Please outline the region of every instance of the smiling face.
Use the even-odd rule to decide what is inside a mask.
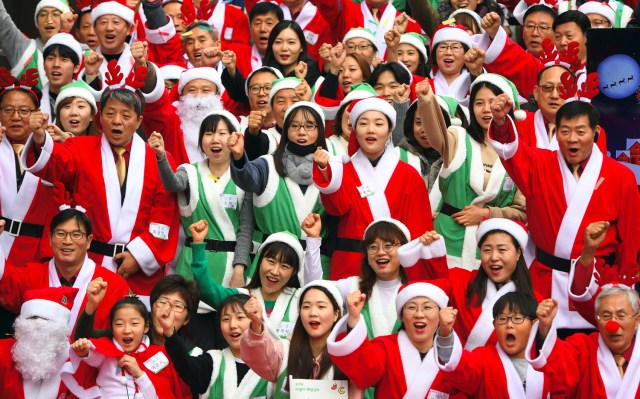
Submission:
[[[294,89],[282,89],[277,92],[272,99],[272,104],[271,108],[277,125],[283,128],[284,124],[284,115],[286,111],[290,106],[299,101],[299,99],[296,95]]]
[[[542,43],[546,38],[553,39],[553,32],[552,28],[554,19],[551,15],[545,12],[536,11],[538,12],[533,12],[527,16],[523,23],[524,28],[522,33],[525,46],[530,53],[537,57],[539,56],[542,49]]]
[[[61,56],[57,49],[45,58],[44,65],[45,72],[49,81],[51,92],[58,93],[61,87],[72,82],[75,74],[79,71],[80,65],[74,65],[72,60],[69,57]]]
[[[458,9],[468,9],[474,11],[476,10],[480,0],[450,0],[450,3],[454,11]]]
[[[416,113],[414,118],[413,129],[413,134],[416,140],[421,147],[427,149],[432,147],[425,132],[420,116]]]
[[[439,69],[445,77],[450,76],[458,76],[464,66],[464,55],[465,53],[463,45],[459,42],[455,41],[446,41],[438,44],[436,51],[436,63]]]
[[[529,336],[534,322],[526,317],[522,324],[514,324],[512,318],[507,320],[506,324],[498,324],[494,319],[494,326],[497,340],[500,346],[507,355],[520,359],[524,359],[525,355],[525,351]],[[499,313],[497,318],[506,317],[522,316],[517,309],[509,310],[509,305],[506,305],[503,310]]]
[[[273,43],[273,53],[276,61],[286,70],[287,70],[296,66],[303,51],[301,42],[296,33],[290,28],[285,28],[278,34]]]
[[[125,48],[125,41],[130,29],[129,24],[123,19],[114,15],[103,15],[95,21],[94,28],[100,45],[100,49],[103,54],[112,55],[118,54],[123,52]]]
[[[5,135],[15,143],[24,143],[27,139],[31,131],[29,123],[29,115],[23,116],[19,114],[18,110],[35,111],[36,107],[31,97],[21,90],[15,89],[5,94],[0,105],[3,110],[0,114],[0,122],[6,129]],[[10,114],[5,114],[4,110],[10,108],[16,110]]]
[[[560,95],[559,88],[561,85],[561,76],[568,70],[559,66],[554,66],[545,70],[540,77],[540,83],[534,87],[534,97],[538,105],[545,120],[551,122],[555,122],[555,117],[558,110],[566,102]]]
[[[490,280],[496,284],[504,284],[510,281],[518,260],[521,255],[521,251],[514,246],[513,239],[509,234],[502,232],[489,232],[480,247],[481,266]]]
[[[101,123],[103,131],[111,145],[117,147],[124,147],[130,143],[136,131],[142,122],[143,116],[138,116],[133,106],[114,99],[108,99],[101,113]]]
[[[481,87],[477,92],[473,102],[473,110],[475,118],[478,124],[482,129],[486,133],[492,118],[492,114],[490,106],[493,99],[497,97],[493,92],[493,91],[486,87]]]
[[[87,236],[85,227],[80,225],[76,219],[71,219],[58,225],[51,233],[50,238],[50,242],[56,266],[66,269],[73,269],[82,266],[93,237],[92,235]],[[83,233],[82,237],[78,240],[72,239],[70,234],[66,234],[65,238],[60,239],[56,237],[56,232],[62,232],[67,233],[78,232]]]
[[[353,38],[345,42],[348,54],[355,53],[362,55],[368,62],[370,65],[373,60],[376,54],[376,52],[372,44],[369,40],[362,38]]]
[[[416,74],[420,60],[420,54],[418,50],[413,46],[409,44],[405,43],[400,43],[397,50],[398,55],[398,59],[407,67],[412,74]]]
[[[201,149],[205,154],[210,163],[217,165],[229,162],[230,152],[227,146],[228,137],[230,137],[231,131],[228,125],[222,120],[220,120],[217,125],[215,131],[205,131],[202,136],[201,144]]]
[[[387,116],[379,111],[366,111],[357,119],[355,130],[356,138],[359,146],[365,155],[370,159],[376,159],[382,155],[385,150],[387,142],[391,136],[392,131]]]
[[[621,354],[630,347],[640,322],[640,316],[633,309],[626,294],[620,293],[602,298],[597,311],[599,318],[597,325],[601,337],[608,348],[615,354]],[[619,323],[619,327],[616,331],[612,332],[607,331],[606,325],[607,323],[603,318],[613,319]]]
[[[62,104],[58,112],[58,117],[64,131],[69,132],[75,135],[84,135],[93,118],[93,111],[89,103],[85,100],[79,97],[69,99],[71,100]]]
[[[213,39],[212,32],[197,26],[189,31],[190,34],[184,40],[184,44],[185,52],[190,63],[197,67],[205,66],[205,59],[203,55],[203,50],[210,47],[220,47],[220,42]],[[221,59],[220,55],[209,60],[212,64],[216,64]]]
[[[231,303],[221,310],[220,319],[220,328],[223,336],[232,351],[239,352],[240,348],[240,343],[242,335],[249,327],[251,323],[251,319],[245,314],[244,309],[237,304]]]
[[[277,16],[273,11],[266,14],[255,16],[251,22],[250,31],[250,35],[253,42],[261,54],[265,54],[267,49],[269,36],[274,26],[279,22]]]
[[[304,293],[304,297],[301,299],[300,318],[302,324],[305,330],[311,339],[326,339],[331,332],[334,324],[340,316],[339,310],[334,308],[330,299],[322,290],[311,288]]]
[[[136,351],[142,341],[144,335],[148,330],[149,327],[140,313],[134,306],[126,305],[119,308],[114,314],[112,325],[112,329],[113,337],[125,353],[131,353]]]
[[[264,300],[275,300],[289,281],[295,271],[293,266],[281,260],[279,260],[274,257],[265,256],[261,259],[259,272],[261,284],[261,289]]]
[[[595,131],[590,127],[588,115],[583,115],[572,119],[561,118],[560,125],[556,127],[556,135],[560,151],[567,163],[573,166],[579,165],[583,161],[591,154],[593,148],[595,136]],[[600,130],[598,125],[595,130]]]
[[[380,74],[374,87],[375,90],[378,95],[383,97],[385,100],[391,104],[393,104],[394,98],[394,92],[401,87],[401,83],[399,83],[394,75],[391,71],[385,71]]]
[[[363,74],[358,63],[354,57],[347,56],[340,70],[338,77],[340,87],[345,94],[350,92],[352,85],[363,82]]]
[[[386,281],[397,279],[400,274],[400,260],[398,254],[399,243],[379,239],[381,238],[376,238],[372,243],[367,246],[367,259],[369,264],[374,271],[378,279]]]
[[[54,7],[43,7],[39,12],[36,17],[38,31],[41,39],[43,43],[46,43],[51,37],[60,32],[61,26],[61,18],[62,12]]]
[[[302,146],[306,146],[311,145],[317,142],[319,130],[318,129],[318,122],[313,117],[311,113],[304,109],[298,108],[290,119],[289,125],[287,129],[288,140]]]
[[[75,34],[79,42],[87,45],[91,50],[95,51],[99,44],[94,28],[92,21],[90,12],[85,12],[82,16]]]
[[[422,352],[426,352],[432,347],[434,335],[439,324],[439,308],[437,304],[427,297],[420,296],[413,298],[406,303],[402,309],[402,315],[401,319],[408,338],[417,349]]]

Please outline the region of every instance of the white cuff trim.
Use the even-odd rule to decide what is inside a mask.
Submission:
[[[144,28],[146,36],[147,42],[154,44],[165,44],[171,40],[176,34],[175,26],[173,24],[171,20],[167,16],[167,24],[157,29],[149,29],[145,24]]]
[[[579,258],[571,260],[571,267],[569,275],[569,281],[567,290],[570,298],[577,302],[585,302],[591,300],[597,293],[599,287],[596,282],[595,275],[595,266],[596,260],[593,261],[594,265],[594,271],[591,276],[590,281],[588,286],[583,294],[579,295],[574,294],[571,290],[573,283],[575,275],[575,271],[576,267],[583,267],[582,265],[578,266]]]
[[[501,54],[505,47],[507,40],[507,36],[506,32],[504,28],[500,27],[496,35],[486,51],[485,64],[489,64],[495,61]]]
[[[140,266],[141,270],[146,274],[144,275],[150,276],[158,271],[160,267],[152,251],[151,250],[141,237],[136,237],[126,246],[129,251],[134,257]]]
[[[501,143],[489,138],[489,142],[490,144],[498,154],[501,159],[506,160],[512,158],[516,154],[518,147],[519,143],[518,132],[514,123],[512,119],[507,115],[507,123],[511,123],[514,132],[515,140],[509,143]],[[489,130],[492,128],[493,120],[490,125]]]
[[[27,155],[30,150],[36,145],[34,140],[33,133],[29,136],[24,149],[21,156],[20,162],[23,169],[31,173],[36,173],[41,171],[45,166],[49,160],[51,156],[53,149],[54,145],[53,140],[49,134],[45,134],[45,142],[39,157],[35,163],[31,167],[27,167],[26,163],[27,159]]]
[[[525,353],[525,357],[534,369],[539,370],[547,364],[547,361],[552,352],[556,342],[557,336],[557,331],[555,325],[555,319],[552,323],[550,330],[544,342],[539,354],[537,358],[530,358],[531,349],[535,343],[539,325],[539,321],[535,323],[530,333]]]
[[[346,356],[351,354],[356,350],[368,339],[366,325],[363,317],[361,314],[358,322],[356,325],[342,340],[338,341],[336,339],[339,334],[347,331],[347,325],[348,315],[345,315],[335,326],[327,340],[327,347],[329,354],[336,356]]]
[[[332,156],[329,161],[329,165],[331,173],[331,179],[328,185],[324,188],[318,187],[320,192],[324,194],[332,194],[336,192],[340,187],[342,183],[343,175],[343,162],[341,156]]]

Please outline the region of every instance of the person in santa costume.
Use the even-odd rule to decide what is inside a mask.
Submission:
[[[16,263],[5,259],[5,255],[0,248],[0,301],[2,307],[12,312],[17,312],[26,299],[26,291],[35,289],[53,288],[63,286],[75,287],[78,291],[76,303],[70,310],[69,326],[73,331],[79,314],[86,304],[88,295],[87,286],[91,281],[99,281],[109,286],[109,292],[104,301],[105,305],[98,309],[95,320],[96,328],[106,328],[110,308],[115,302],[129,293],[129,289],[123,278],[99,265],[87,257],[87,251],[93,239],[92,224],[84,212],[77,209],[69,208],[61,211],[52,218],[50,226],[50,241],[54,259],[44,263]]]
[[[48,288],[28,290],[25,294],[19,317],[15,321],[15,337],[0,340],[0,396],[4,398],[21,399],[47,399],[65,397],[66,388],[61,381],[59,372],[68,357],[70,328],[69,321],[77,288],[66,287]]]
[[[133,87],[143,86],[144,67],[136,69],[135,75],[127,78],[127,87],[120,82],[121,75],[114,74],[108,82],[111,86],[103,94],[101,100],[101,124],[104,135],[79,137],[61,144],[54,144],[52,138],[42,129],[31,135],[22,158],[22,164],[25,170],[55,182],[62,182],[73,197],[74,201],[84,207],[95,224],[94,238],[89,249],[91,258],[108,269],[117,272],[124,277],[133,292],[142,295],[148,295],[156,281],[162,277],[166,263],[173,259],[177,244],[179,221],[174,197],[165,191],[161,184],[154,151],[134,132],[141,125],[144,102],[142,93]]]
[[[554,35],[552,27],[558,11],[554,8],[553,4],[547,3],[543,0],[520,0],[513,11],[513,15],[523,28],[522,33],[522,40],[526,51],[535,57],[539,57],[542,50],[542,44],[545,39],[554,40]]]
[[[517,93],[512,84],[502,77],[494,74],[481,74],[471,86],[470,103],[473,107],[470,113],[469,131],[460,126],[447,127],[443,119],[441,109],[427,80],[416,85],[418,96],[418,113],[426,125],[424,131],[431,146],[442,155],[443,165],[438,180],[442,200],[433,223],[436,230],[445,237],[447,246],[447,260],[450,268],[455,267],[473,270],[479,266],[479,254],[477,250],[476,231],[483,218],[500,217],[525,221],[525,199],[506,172],[495,151],[489,146],[487,133],[490,117],[490,104],[496,96],[504,93],[517,101]],[[521,116],[521,111],[516,111],[517,116]]]
[[[436,351],[433,352],[439,367],[445,373],[445,379],[462,392],[475,398],[510,399],[543,399],[555,395],[560,396],[562,388],[557,383],[552,386],[553,379],[532,367],[525,357],[525,351],[536,316],[537,301],[529,295],[515,292],[511,292],[502,296],[492,307],[493,321],[498,339],[497,343],[479,347],[472,351],[464,349],[453,327],[457,318],[457,309],[449,308],[441,312],[440,326],[436,336]]]
[[[136,296],[127,296],[116,303],[110,311],[108,337],[93,339],[82,338],[72,343],[70,351],[70,361],[65,363],[60,372],[61,378],[71,393],[80,399],[86,399],[100,397],[122,399],[133,397],[143,399],[177,399],[183,397],[180,388],[179,378],[163,347],[152,344],[146,334],[149,329],[150,317],[145,305]]]
[[[240,287],[245,285],[244,271],[249,263],[249,254],[252,248],[252,235],[254,230],[252,196],[237,187],[231,179],[229,166],[230,162],[230,152],[227,146],[228,139],[232,133],[239,130],[239,123],[233,115],[226,111],[213,111],[204,118],[199,130],[199,151],[207,156],[205,160],[181,165],[174,173],[167,159],[163,139],[160,133],[154,132],[148,142],[158,158],[158,166],[163,185],[168,192],[177,192],[182,226],[186,237],[176,265],[176,273],[193,280],[191,269],[192,258],[189,226],[200,220],[207,220],[209,227],[206,241],[207,247],[208,268],[211,280],[224,286]]]
[[[568,102],[559,109],[556,115],[556,127],[559,150],[555,151],[533,148],[520,141],[514,124],[508,114],[514,102],[503,94],[494,99],[491,106],[493,118],[489,128],[490,143],[499,155],[509,175],[527,198],[527,210],[530,233],[536,247],[536,258],[530,269],[534,288],[545,297],[551,297],[558,301],[559,315],[556,325],[562,335],[577,329],[593,329],[592,325],[575,312],[567,291],[567,286],[572,258],[576,258],[583,250],[584,240],[581,234],[589,223],[596,221],[609,221],[612,225],[595,254],[609,265],[619,265],[619,275],[636,275],[638,271],[637,255],[640,248],[640,228],[633,221],[637,219],[640,200],[634,175],[631,171],[611,158],[604,156],[594,143],[599,132],[597,109],[587,103],[580,101]],[[592,96],[596,91],[593,76],[588,79],[593,85],[576,93],[581,97]]]
[[[443,279],[416,281],[402,286],[397,295],[395,302],[396,314],[402,325],[400,332],[368,340],[365,323],[361,313],[366,301],[366,295],[357,290],[350,294],[346,300],[348,312],[335,326],[327,340],[327,348],[333,362],[356,385],[362,388],[375,387],[375,398],[421,398],[430,397],[449,398],[453,389],[439,369],[434,354],[434,337],[439,324],[439,312],[447,308],[449,287],[448,281]]]
[[[334,280],[359,274],[357,268],[363,257],[361,239],[366,228],[373,220],[383,217],[390,217],[403,223],[409,230],[412,238],[433,230],[430,205],[426,187],[421,177],[413,167],[399,160],[390,146],[390,137],[396,122],[396,112],[388,102],[378,96],[352,102],[349,108],[350,120],[353,127],[349,143],[349,152],[350,158],[346,156],[330,158],[328,153],[319,150],[314,154],[313,181],[320,191],[322,203],[329,214],[342,217],[338,226],[336,251],[332,255],[330,278]]]
[[[562,341],[558,336],[558,319],[560,318],[558,301],[554,299],[547,299],[538,305],[537,313],[538,322],[534,326],[526,349],[527,359],[536,370],[542,371],[565,386],[570,397],[613,398],[640,398],[640,348],[638,339],[640,319],[638,308],[639,299],[638,294],[634,289],[622,284],[605,284],[595,300],[595,315],[598,331],[590,334],[576,334]]]

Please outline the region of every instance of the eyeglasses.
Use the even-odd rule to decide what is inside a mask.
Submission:
[[[434,304],[430,303],[426,303],[421,306],[416,305],[418,304],[408,303],[404,308],[403,313],[409,316],[414,316],[420,312],[418,311],[422,311],[422,313],[426,315],[427,314],[433,311],[439,309]]]
[[[261,86],[259,85],[253,85],[248,87],[253,94],[258,94],[261,92],[259,91],[264,91],[265,94],[269,94],[272,86],[270,85]]]
[[[517,315],[508,316],[504,315],[500,315],[495,319],[495,323],[498,325],[502,325],[506,324],[510,319],[513,324],[522,324],[528,317],[525,316],[520,314],[515,314]]]
[[[603,314],[596,314],[596,318],[601,321],[607,322],[613,319],[617,320],[618,321],[623,321],[629,318],[632,318],[637,316],[638,314],[629,315],[625,312],[612,313],[606,312],[601,313]]]
[[[388,254],[388,253],[392,252],[394,248],[399,244],[395,243],[384,243],[381,247],[377,244],[371,244],[366,247],[368,254],[373,255],[377,253],[378,253],[379,249],[382,248],[383,251]]]
[[[53,237],[58,240],[64,240],[68,236],[74,241],[78,241],[82,240],[86,233],[79,231],[65,232],[67,231],[61,230],[55,230],[53,233]]]
[[[528,24],[523,26],[525,32],[532,32],[537,29],[539,33],[544,34],[548,32],[551,28],[551,26],[545,25],[540,25]]]
[[[167,309],[165,308],[170,307],[177,313],[183,313],[186,309],[186,305],[180,302],[176,302],[172,304],[169,300],[163,298],[159,298],[161,299],[156,300],[155,305],[160,309]]]
[[[369,48],[372,47],[372,44],[363,44],[357,45],[349,44],[351,45],[347,45],[346,47],[348,51],[357,51],[355,50],[365,51]]]
[[[439,44],[436,51],[439,53],[443,54],[447,52],[449,50],[453,53],[455,53],[460,52],[464,50],[463,45],[458,43],[453,44],[449,45],[443,44]]]
[[[561,85],[558,85],[547,84],[539,86],[542,91],[546,93],[550,93],[556,90],[560,93],[560,89]]]
[[[8,107],[4,107],[0,108],[0,109],[5,116],[13,116],[14,113],[17,112],[19,116],[24,117],[29,117],[31,113],[35,111],[27,108],[16,108],[9,106]]]
[[[314,130],[318,127],[316,124],[310,123],[306,123],[302,125],[296,122],[292,122],[289,126],[289,130],[292,131],[299,131],[300,129],[304,129],[304,131],[309,132],[313,131]]]

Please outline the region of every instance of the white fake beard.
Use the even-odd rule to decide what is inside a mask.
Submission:
[[[66,324],[44,319],[26,319],[18,316],[14,324],[16,341],[11,350],[17,369],[25,380],[35,381],[48,379],[59,371],[68,356],[70,327]]]
[[[200,150],[198,141],[200,126],[205,117],[215,111],[224,109],[220,96],[216,94],[212,94],[197,97],[190,94],[187,94],[182,96],[178,102],[174,103],[176,110],[181,122],[184,143],[191,162],[198,161],[204,159],[204,154]]]

